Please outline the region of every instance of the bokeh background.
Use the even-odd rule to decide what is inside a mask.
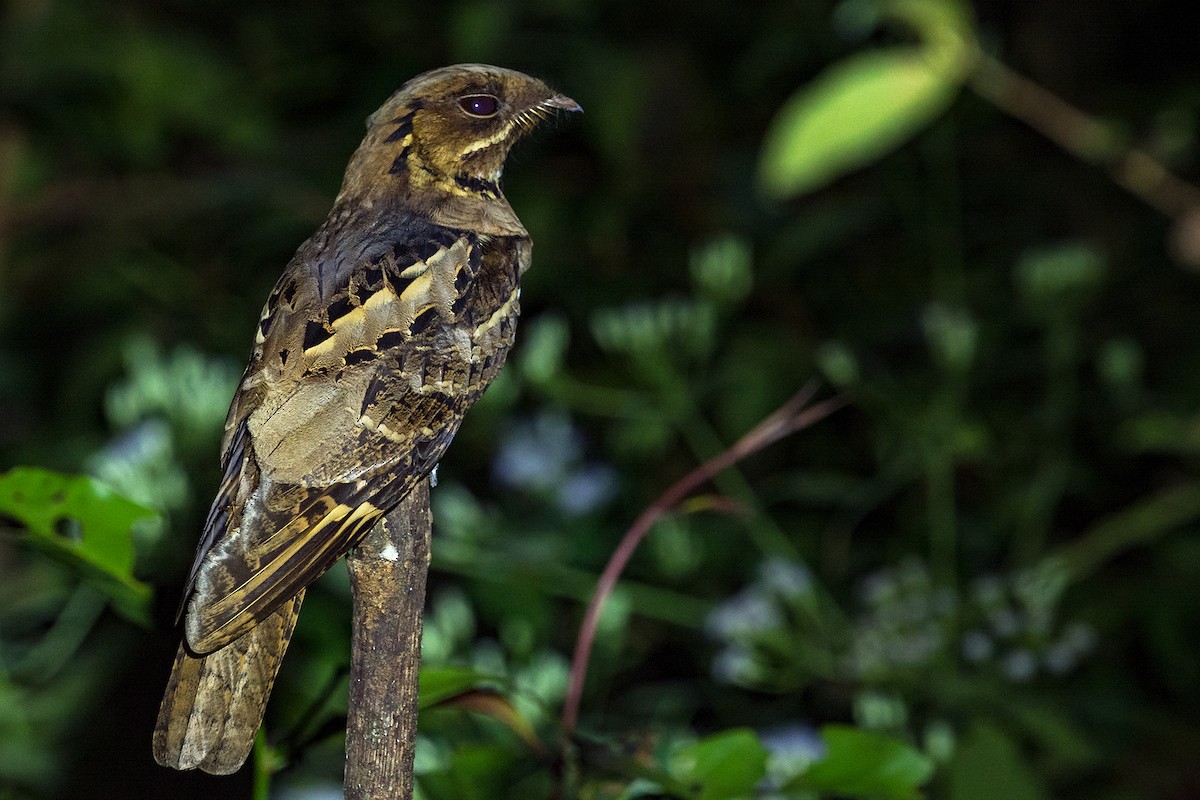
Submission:
[[[654,529],[602,622],[583,705],[583,730],[665,764],[677,742],[741,726],[755,730],[784,779],[821,754],[820,726],[842,722],[904,742],[934,765],[924,791],[933,798],[1188,798],[1200,796],[1200,536],[1200,343],[1196,323],[1200,292],[1187,219],[1121,184],[1107,164],[1131,147],[1185,179],[1199,179],[1200,69],[1189,2],[974,2],[960,9],[981,50],[1089,115],[1094,148],[1067,151],[973,88],[969,71],[897,139],[804,190],[764,192],[763,142],[787,99],[862,52],[914,45],[923,35],[898,21],[935,2],[571,0],[322,3],[14,0],[0,10],[0,464],[90,475],[158,514],[133,525],[137,576],[154,590],[141,623],[79,565],[36,543],[20,519],[0,515],[0,798],[302,797],[338,790],[349,639],[347,579],[339,566],[310,595],[268,716],[269,744],[258,767],[226,780],[159,769],[150,758],[150,731],[177,638],[172,617],[200,524],[216,485],[220,427],[263,300],[289,256],[323,219],[367,116],[409,76],[450,62],[492,62],[541,76],[586,108],[521,145],[508,164],[505,192],[537,242],[517,350],[503,378],[471,413],[440,471],[425,662],[483,673],[550,744],[575,634],[597,574],[631,520],[673,481],[725,448],[812,378],[850,402],[844,410],[729,470]],[[425,715],[418,767],[425,797],[548,797],[555,777],[504,724],[454,709]],[[637,797],[631,773],[584,766],[581,797]]]

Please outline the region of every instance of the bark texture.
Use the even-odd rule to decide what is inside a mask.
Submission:
[[[413,793],[413,763],[417,724],[418,680],[423,609],[430,552],[431,520],[428,480],[420,482],[398,506],[373,528],[364,541],[347,556],[354,604],[344,792],[347,800],[410,800]]]

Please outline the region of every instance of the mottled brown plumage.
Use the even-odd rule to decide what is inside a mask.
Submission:
[[[334,206],[322,227],[300,247],[267,300],[256,333],[252,355],[228,414],[222,451],[224,476],[203,533],[188,587],[184,636],[156,725],[153,753],[161,765],[226,774],[239,768],[248,754],[307,585],[321,575],[438,464],[467,410],[501,369],[512,342],[519,310],[519,277],[530,264],[531,240],[500,190],[500,175],[509,149],[521,135],[554,110],[579,110],[579,105],[522,73],[481,65],[461,65],[428,72],[411,80],[369,118],[367,135],[351,160]]]

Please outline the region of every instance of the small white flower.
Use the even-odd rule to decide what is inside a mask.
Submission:
[[[712,673],[715,680],[720,683],[739,685],[753,684],[761,675],[761,668],[751,651],[736,646],[723,649],[713,660]]]
[[[1004,656],[1001,666],[1005,676],[1015,682],[1024,682],[1029,680],[1036,674],[1037,662],[1034,656],[1029,650],[1019,649],[1010,652]]]
[[[978,630],[972,630],[965,634],[962,641],[962,652],[965,659],[972,663],[980,663],[991,657],[994,651],[993,641],[985,632]]]
[[[603,465],[588,465],[568,475],[558,490],[557,499],[559,508],[565,513],[572,516],[583,515],[605,504],[615,493],[618,481],[616,472],[610,467]]]
[[[1048,672],[1055,675],[1064,675],[1074,667],[1077,661],[1075,652],[1068,646],[1060,642],[1052,645],[1047,649],[1043,657],[1043,662]]]
[[[744,590],[717,606],[709,615],[705,624],[706,631],[714,638],[725,640],[744,640],[760,633],[776,630],[782,627],[784,621],[781,613],[772,600],[753,587]]]
[[[1070,648],[1076,655],[1082,655],[1090,652],[1096,647],[1098,638],[1094,629],[1085,623],[1077,622],[1068,626],[1064,632],[1061,643]]]
[[[802,723],[790,723],[760,732],[759,739],[768,752],[767,773],[767,788],[776,788],[781,787],[806,770],[812,763],[821,759],[827,754],[828,747],[814,726]]]
[[[810,571],[802,564],[779,558],[770,558],[761,564],[759,570],[759,581],[763,588],[784,598],[795,598],[811,593],[813,585],[813,579]]]
[[[1010,638],[1015,636],[1022,630],[1022,620],[1020,615],[1010,607],[1001,607],[988,616],[995,635],[1004,638]]]

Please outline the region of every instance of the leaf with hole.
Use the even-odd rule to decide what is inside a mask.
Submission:
[[[156,512],[115,493],[103,484],[87,476],[67,475],[33,467],[18,467],[0,476],[0,516],[6,517],[21,529],[25,539],[52,555],[78,568],[85,578],[103,590],[118,613],[137,624],[148,625],[151,591],[148,585],[134,577],[135,549],[133,535],[134,525],[140,520],[156,517]]]

